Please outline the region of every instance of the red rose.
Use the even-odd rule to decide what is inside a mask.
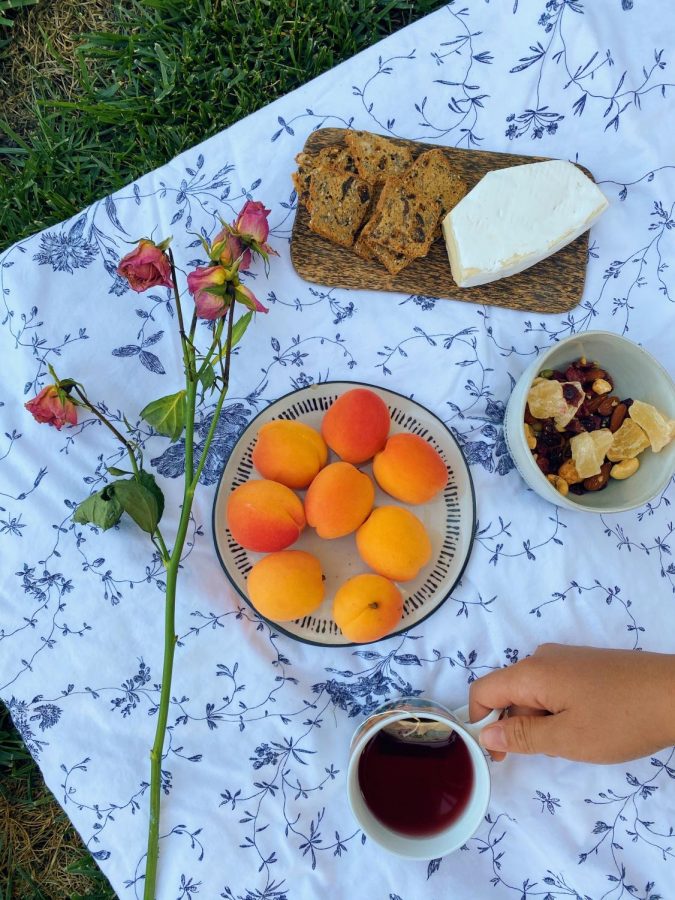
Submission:
[[[136,248],[124,257],[120,262],[117,269],[118,274],[126,279],[133,290],[140,293],[154,287],[163,286],[169,288],[173,287],[170,262],[164,251],[150,240],[142,239]]]
[[[52,384],[42,389],[37,396],[25,404],[25,408],[31,413],[37,422],[50,424],[60,430],[64,424],[77,425],[77,409],[75,404],[64,391],[58,389],[56,385]]]
[[[202,319],[213,320],[223,317],[227,311],[230,302],[225,285],[228,278],[228,273],[221,265],[206,267],[199,267],[188,274],[187,279],[188,290],[193,295],[197,316]]]
[[[240,212],[234,224],[234,230],[245,239],[250,239],[261,245],[265,243],[269,234],[269,225],[267,219],[270,212],[261,202],[248,200]]]
[[[252,257],[251,250],[247,247],[245,247],[242,241],[225,226],[214,238],[211,244],[211,257],[214,261],[219,260],[225,267],[230,268],[239,260],[239,268],[244,271],[250,267]]]

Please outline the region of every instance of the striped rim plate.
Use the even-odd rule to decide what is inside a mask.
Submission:
[[[376,487],[376,505],[394,504],[408,508],[424,523],[432,542],[433,558],[415,580],[399,584],[404,596],[404,610],[400,625],[393,634],[408,630],[432,614],[449,595],[460,578],[469,558],[475,529],[475,496],[469,468],[454,435],[441,420],[414,400],[380,387],[353,382],[325,382],[293,392],[270,404],[249,423],[233,449],[221,476],[216,493],[213,511],[213,532],[217,554],[227,576],[238,594],[250,605],[246,591],[246,578],[252,566],[263,555],[245,550],[233,540],[225,524],[225,512],[228,495],[235,487],[258,476],[252,465],[251,456],[259,426],[275,419],[298,420],[319,429],[324,412],[345,391],[358,386],[367,387],[379,395],[388,406],[392,422],[391,433],[407,432],[420,435],[437,449],[447,464],[450,476],[446,489],[426,504],[406,507]],[[308,526],[292,548],[313,553],[320,559],[326,580],[326,596],[320,608],[313,614],[292,622],[272,623],[275,629],[296,639],[320,645],[350,645],[331,618],[332,599],[339,585],[349,578],[368,570],[357,553],[354,534],[330,541],[319,538]],[[372,475],[372,465],[358,467]]]

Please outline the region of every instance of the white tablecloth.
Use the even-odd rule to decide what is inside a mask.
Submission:
[[[179,389],[180,351],[166,290],[136,296],[114,275],[115,262],[140,235],[171,235],[181,265],[202,257],[192,232],[214,233],[219,213],[229,220],[249,195],[271,206],[272,243],[280,253],[267,279],[259,266],[252,287],[271,310],[250,328],[234,361],[232,386],[194,513],[177,612],[178,646],[164,779],[159,897],[265,900],[335,897],[416,900],[421,897],[675,898],[675,756],[670,751],[625,765],[594,767],[545,758],[513,758],[494,766],[490,814],[465,849],[432,864],[399,860],[362,837],[346,803],[345,776],[349,738],[356,724],[383,699],[418,690],[453,706],[466,702],[468,681],[526,655],[548,640],[673,652],[675,628],[672,487],[638,512],[600,517],[557,510],[527,491],[505,452],[501,420],[512,382],[538,351],[569,333],[602,327],[636,339],[671,368],[675,320],[673,100],[675,25],[669,0],[585,2],[578,0],[459,0],[219,134],[64,223],[13,246],[0,257],[2,385],[0,467],[0,692],[47,782],[122,898],[142,894],[149,759],[162,654],[163,573],[147,542],[129,522],[102,535],[69,520],[74,504],[106,481],[105,467],[121,457],[94,419],[62,432],[35,424],[22,405],[48,379],[46,365],[85,383],[92,398],[133,419],[150,398]],[[276,634],[233,596],[213,551],[210,521],[215,479],[239,431],[256,411],[290,389],[328,378],[350,378],[391,387],[427,405],[460,435],[475,481],[480,526],[469,567],[450,599],[415,632],[367,648],[319,649]],[[357,127],[445,144],[577,159],[592,170],[610,200],[610,209],[592,231],[584,301],[567,316],[544,316],[413,296],[329,290],[300,281],[289,262],[288,239],[296,205],[289,173],[309,131],[322,125]],[[173,533],[180,496],[183,450],[139,424],[139,438],[168,499],[164,530]],[[202,437],[211,410],[198,412]]]

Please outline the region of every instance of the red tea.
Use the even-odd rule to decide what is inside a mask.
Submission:
[[[455,734],[450,734],[447,739],[433,742],[405,741],[381,729],[366,745],[359,760],[358,779],[363,798],[370,810],[382,824],[394,831],[410,836],[420,837],[434,835],[444,830],[459,818],[468,804],[474,782],[474,772],[469,750],[463,740]]]

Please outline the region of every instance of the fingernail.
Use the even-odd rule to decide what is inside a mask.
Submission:
[[[504,729],[499,723],[485,727],[480,733],[479,738],[480,743],[485,749],[497,751],[506,751],[507,747],[506,734]]]

